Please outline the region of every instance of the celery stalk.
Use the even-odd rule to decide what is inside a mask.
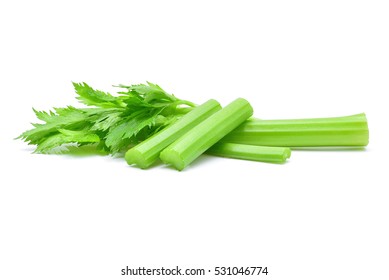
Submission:
[[[244,99],[239,98],[208,118],[185,134],[161,152],[160,157],[163,162],[170,164],[174,167],[179,170],[183,169],[213,145],[251,116],[253,112],[251,105]]]
[[[191,129],[219,110],[221,110],[220,104],[215,100],[212,99],[195,108],[181,118],[181,119],[169,126],[132,148],[127,151],[125,158],[128,164],[135,164],[141,168],[146,168],[153,164],[158,158],[161,151]]]
[[[342,117],[287,120],[267,120],[251,119],[247,121],[240,126],[220,141],[222,142],[266,146],[297,147],[343,146],[366,146],[369,141],[369,134],[366,116],[364,113],[355,115]]]
[[[273,147],[261,146],[249,145],[230,143],[217,143],[205,152],[209,154],[223,157],[241,159],[257,161],[269,162],[276,163],[283,163],[290,157],[291,153],[290,148],[282,147]]]

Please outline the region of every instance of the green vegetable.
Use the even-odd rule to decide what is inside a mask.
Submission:
[[[337,146],[366,146],[369,141],[369,131],[365,114],[358,114],[356,115],[341,117],[304,119],[284,120],[267,120],[251,119],[247,121],[240,126],[220,141],[224,142],[265,146],[302,147]]]
[[[75,144],[79,146],[89,144],[97,144],[98,148],[113,154],[127,148],[131,144],[135,144],[149,137],[166,126],[174,122],[196,105],[188,101],[179,99],[167,93],[157,85],[151,83],[129,86],[119,85],[122,90],[116,97],[104,92],[96,90],[85,83],[73,83],[79,100],[89,106],[96,106],[89,108],[75,108],[70,106],[65,108],[56,108],[51,112],[34,111],[38,119],[45,123],[33,124],[34,128],[23,133],[19,137],[30,144],[37,146],[35,153],[50,153],[56,148],[65,148],[69,144]]]
[[[118,85],[120,92],[116,95],[94,89],[85,83],[73,83],[79,101],[85,104],[85,108],[76,108],[72,106],[56,108],[49,112],[33,110],[41,123],[34,123],[33,128],[23,133],[18,137],[31,145],[36,145],[35,153],[50,153],[64,150],[70,145],[92,145],[98,149],[114,154],[130,149],[125,156],[129,164],[136,164],[143,169],[149,166],[159,157],[165,162],[181,170],[209,148],[208,153],[226,157],[275,162],[284,162],[289,155],[290,150],[282,147],[358,146],[366,146],[369,141],[369,132],[365,114],[342,117],[330,118],[284,120],[267,120],[251,119],[244,121],[252,115],[251,105],[244,99],[238,99],[222,109],[216,101],[211,100],[199,106],[168,93],[156,84],[147,82],[147,84],[129,85]],[[263,147],[272,145],[278,148]]]
[[[280,147],[272,147],[249,145],[230,143],[218,143],[208,149],[206,153],[209,154],[223,157],[241,159],[257,161],[269,162],[276,163],[284,163],[289,156],[290,158],[291,152],[290,148]]]
[[[250,104],[245,99],[239,98],[214,114],[182,136],[161,152],[160,157],[162,161],[173,166],[179,170],[183,169],[213,145],[252,115],[253,110]]]
[[[220,104],[215,100],[210,100],[195,108],[173,124],[165,128],[139,144],[127,151],[125,158],[128,164],[135,164],[142,168],[147,168],[157,160],[161,151],[181,136],[213,114],[221,109]]]

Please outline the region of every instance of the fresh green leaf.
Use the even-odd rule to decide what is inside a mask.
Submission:
[[[115,97],[108,93],[102,92],[104,91],[95,90],[87,84],[85,83],[74,83],[73,81],[73,85],[78,96],[77,99],[79,100],[86,105],[93,106],[101,107],[102,108],[122,107],[125,105],[116,97]]]
[[[94,89],[85,83],[73,83],[79,101],[91,107],[85,108],[77,108],[70,106],[62,108],[56,108],[52,111],[45,112],[33,109],[37,117],[42,123],[33,123],[34,128],[23,133],[18,138],[37,146],[36,152],[47,153],[53,149],[70,143],[79,145],[98,142],[98,147],[114,154],[124,149],[131,143],[136,143],[149,137],[167,125],[175,121],[190,110],[190,108],[181,108],[182,104],[193,107],[193,103],[179,99],[163,90],[160,86],[151,83],[128,86],[118,86],[126,91],[120,92],[118,97],[108,93]]]
[[[99,143],[100,141],[99,136],[88,131],[80,130],[82,131],[74,131],[63,129],[59,129],[57,133],[51,135],[39,144],[35,152],[40,153],[45,153],[55,148],[60,147],[66,144],[76,143],[77,144],[84,144]]]

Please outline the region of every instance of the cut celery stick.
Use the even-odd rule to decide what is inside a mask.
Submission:
[[[250,104],[245,99],[239,98],[208,118],[185,134],[161,152],[160,157],[162,161],[173,166],[178,170],[182,170],[204,152],[252,115],[253,110]]]
[[[365,114],[354,115],[343,117],[281,120],[268,120],[250,119],[244,123],[221,140],[222,142],[266,146],[297,147],[343,146],[366,146],[369,141],[369,132]]]
[[[205,152],[208,154],[224,157],[249,160],[266,162],[279,163],[283,163],[290,157],[291,153],[290,148],[284,147],[273,147],[261,146],[249,145],[230,143],[217,143]]]
[[[172,125],[165,128],[156,134],[127,151],[125,158],[128,164],[135,164],[141,168],[146,168],[153,164],[158,158],[161,151],[181,136],[213,114],[221,109],[220,104],[215,100],[212,99],[195,108]]]

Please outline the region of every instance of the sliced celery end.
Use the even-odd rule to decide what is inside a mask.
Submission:
[[[142,154],[139,150],[135,149],[131,149],[127,151],[125,155],[125,159],[129,165],[130,165],[134,164],[143,169],[147,168],[154,163],[157,158],[158,160],[158,156],[150,158],[146,158],[144,154]]]
[[[170,164],[171,165],[176,169],[180,171],[182,171],[186,166],[186,165],[180,154],[176,151],[171,149],[166,149],[162,151],[160,155],[160,159],[166,164]]]

